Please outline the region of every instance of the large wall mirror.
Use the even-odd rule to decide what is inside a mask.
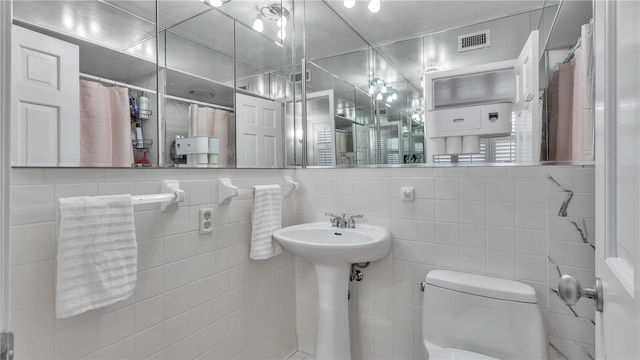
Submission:
[[[12,134],[12,162],[14,166],[282,168],[296,166],[365,166],[464,163],[498,163],[593,160],[593,111],[592,2],[577,0],[482,1],[206,0],[137,1],[133,0],[39,1],[14,0]]]
[[[295,20],[292,1],[250,1],[208,0],[156,1],[115,0],[95,1],[14,1],[13,53],[12,162],[14,166],[147,167],[284,167],[286,162],[285,143],[286,99],[294,96],[292,69]]]
[[[335,0],[306,3],[306,35],[342,41],[306,42],[306,57],[311,76],[307,81],[306,166],[392,165],[462,163],[533,163],[547,161],[593,162],[593,65],[591,20],[593,5],[591,1],[523,1],[495,2],[381,1],[376,13],[367,8],[372,2],[358,1],[354,4]],[[312,23],[315,14],[325,14],[322,22]],[[343,44],[351,44],[351,48],[339,49]]]

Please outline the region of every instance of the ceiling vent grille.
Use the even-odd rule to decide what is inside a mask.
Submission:
[[[302,73],[291,74],[291,81],[295,83],[301,82],[302,78]],[[308,70],[306,72],[306,82],[310,82],[311,80],[311,72],[312,71]]]
[[[488,47],[490,46],[490,33],[489,29],[484,31],[462,35],[458,37],[458,51],[461,52],[473,50]]]

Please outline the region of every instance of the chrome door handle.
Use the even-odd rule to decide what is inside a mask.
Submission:
[[[601,312],[603,311],[603,296],[602,283],[600,279],[596,277],[594,288],[588,288],[582,287],[578,280],[572,275],[566,274],[561,276],[558,282],[558,293],[561,299],[569,306],[575,305],[581,297],[593,299],[595,303],[596,311]]]

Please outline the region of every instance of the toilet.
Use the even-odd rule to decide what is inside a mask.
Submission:
[[[425,359],[547,359],[547,340],[541,312],[534,289],[529,285],[515,281],[491,277],[445,270],[433,270],[427,274],[423,302],[422,336]]]

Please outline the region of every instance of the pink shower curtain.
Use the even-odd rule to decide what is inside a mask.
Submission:
[[[80,80],[80,111],[81,133],[80,145],[81,149],[80,166],[89,167],[131,167],[133,160],[130,112],[129,107],[128,92],[126,88],[106,87],[99,83],[90,81]]]
[[[219,144],[220,150],[218,158],[218,166],[225,167],[230,164],[230,155],[229,146],[231,145],[229,139],[229,124],[233,119],[228,111],[206,107],[201,107],[194,104],[189,106],[189,137],[200,136],[214,137],[219,139]],[[197,163],[196,160],[188,156],[188,163]]]

